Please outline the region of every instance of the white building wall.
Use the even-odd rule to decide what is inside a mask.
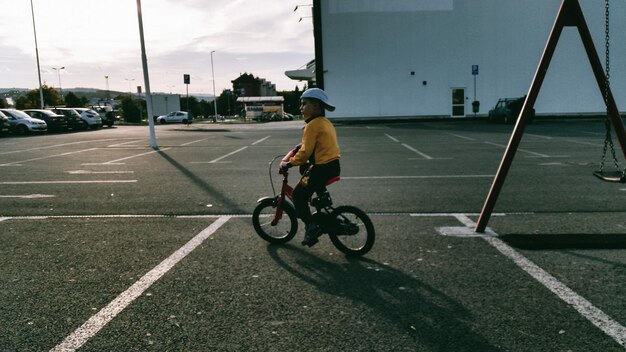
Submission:
[[[475,98],[481,102],[479,114],[486,114],[499,98],[524,96],[528,91],[562,1],[559,0],[321,0],[324,77],[324,87],[338,109],[330,117],[451,116],[451,88],[464,86],[466,98],[465,110],[467,115],[472,115],[471,103],[474,99],[474,78],[471,71],[472,65],[480,65]],[[576,27],[565,27],[535,106],[537,114],[595,113],[604,111],[604,105]],[[613,0],[611,4],[611,69],[612,89],[620,111],[626,110],[626,2]],[[604,2],[596,0],[579,0],[602,62],[604,62]]]

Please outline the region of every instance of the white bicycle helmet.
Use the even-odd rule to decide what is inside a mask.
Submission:
[[[323,104],[325,109],[329,111],[333,111],[335,110],[335,106],[330,103],[327,93],[321,89],[317,88],[311,88],[307,90],[302,94],[301,98],[310,98],[320,100]]]

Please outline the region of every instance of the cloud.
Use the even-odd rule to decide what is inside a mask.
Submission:
[[[297,68],[314,57],[312,27],[310,22],[297,22],[302,13],[293,13],[293,9],[301,0],[260,1],[254,0],[143,0],[142,7],[145,41],[152,88],[167,91],[173,86],[182,86],[182,73],[191,73],[198,85],[189,88],[205,90],[212,82],[210,66],[210,52],[214,50],[215,81],[218,90],[230,87],[230,81],[244,71],[267,79],[286,89],[292,89],[297,82],[291,81],[283,75],[285,70]],[[102,88],[105,83],[104,75],[108,75],[111,89],[126,91],[129,83],[123,78],[135,78],[137,83],[143,82],[136,2],[124,0],[108,0],[105,7],[98,0],[33,0],[37,29],[38,43],[43,79],[56,83],[55,73],[44,72],[52,67],[67,66],[67,72],[62,72],[63,88],[76,86]],[[37,78],[30,3],[18,2],[8,11],[0,11],[0,22],[4,24],[0,44],[3,54],[0,60],[0,86],[37,87]]]

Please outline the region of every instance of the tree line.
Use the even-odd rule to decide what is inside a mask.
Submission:
[[[221,116],[245,116],[243,104],[236,102],[237,96],[230,90],[225,90],[213,101],[199,100],[195,97],[180,96],[180,106],[182,111],[188,111],[195,117],[212,117],[215,113],[215,104],[217,104],[217,113]],[[124,120],[131,123],[138,123],[147,118],[147,108],[145,99],[134,97],[130,94],[120,94],[113,98],[120,102],[119,112]],[[42,87],[44,106],[53,107],[87,107],[90,100],[85,96],[79,96],[73,92],[68,92],[63,96],[54,88],[44,84]],[[15,108],[19,110],[30,109],[37,109],[41,107],[40,89],[33,89],[15,98]],[[299,115],[300,98],[302,91],[296,86],[294,91],[284,91],[276,93],[284,98],[284,111],[294,115]],[[7,108],[5,99],[0,99],[0,108]]]

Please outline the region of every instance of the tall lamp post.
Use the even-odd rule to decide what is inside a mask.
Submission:
[[[109,77],[109,76],[107,75],[104,76],[106,84],[107,97],[107,101],[110,101],[110,97],[109,80],[108,81]]]
[[[35,44],[36,54],[37,67],[38,73],[39,86],[40,104],[42,110],[44,107],[44,103],[43,90],[41,80],[41,73],[39,59],[38,48],[36,30],[35,24],[35,20],[33,4],[32,0],[31,1],[31,8],[33,27]]]
[[[137,6],[138,19],[141,53],[142,64],[144,80],[146,101],[148,117],[149,128],[150,138],[150,146],[155,150],[159,149],[156,141],[153,111],[151,92],[150,88],[148,68],[147,61],[147,56],[145,47],[143,27],[143,23],[141,5],[141,0],[136,0]]]
[[[133,78],[134,79],[125,78],[124,80],[128,81],[129,87],[129,96],[130,94],[132,98],[131,82],[136,80]]]
[[[213,53],[216,51],[214,50],[210,52],[211,58],[211,62],[213,87],[214,103],[214,107],[215,113],[214,115],[213,122],[217,122],[217,99],[215,87],[215,79],[214,70],[213,57]]]
[[[65,69],[65,67],[63,66],[61,67],[52,67],[53,70],[57,71],[58,75],[59,88],[61,97],[61,99],[63,99],[63,95],[62,91],[61,80],[60,74],[61,70]]]

